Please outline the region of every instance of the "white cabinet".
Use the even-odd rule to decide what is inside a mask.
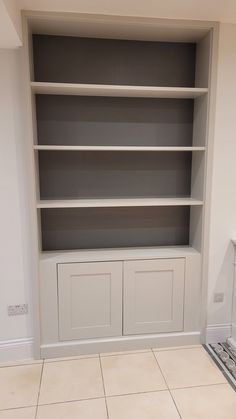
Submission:
[[[118,336],[122,334],[122,262],[97,262],[92,263],[70,263],[58,265],[58,288],[59,310],[59,338],[61,341],[68,340],[99,337]]]
[[[185,263],[185,258],[172,258],[170,259],[140,260],[108,262],[72,263],[58,264],[58,301],[59,323],[59,340],[64,341],[76,339],[102,338],[106,337],[139,334],[174,332],[183,330]]]
[[[185,266],[185,258],[179,258],[177,259],[164,259],[132,261],[124,261],[124,334],[128,335],[133,334],[138,334],[183,331],[184,286]]]
[[[64,356],[71,356],[88,353],[109,352],[120,350],[128,350],[162,346],[174,346],[200,343],[199,320],[199,312],[201,293],[201,255],[197,252],[190,249],[151,249],[137,249],[101,250],[99,259],[99,251],[90,251],[78,256],[73,253],[62,253],[58,257],[53,254],[45,255],[40,265],[41,325],[42,357],[50,358]]]

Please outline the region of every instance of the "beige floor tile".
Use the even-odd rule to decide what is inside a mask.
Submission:
[[[14,409],[2,411],[0,411],[0,419],[34,419],[35,417],[36,411],[36,407],[27,407],[29,408]]]
[[[222,384],[218,385],[188,388],[184,389],[172,390],[172,394],[176,403],[182,418],[183,419],[236,419],[236,394],[229,384]]]
[[[151,391],[166,389],[166,386],[160,370],[152,353],[136,353],[138,354],[119,355],[115,356],[101,357],[106,395],[115,395]]]
[[[69,357],[50,358],[44,360],[45,363],[54,362],[66,361],[73,360],[81,359],[94,358],[98,358],[99,356],[99,354],[89,354],[85,355],[81,355]]]
[[[106,408],[105,399],[90,400],[74,402],[70,402],[50,405],[44,406],[39,406],[38,410],[37,419],[107,419],[107,415]]]
[[[46,363],[44,366],[40,393],[39,404],[44,404],[92,398],[101,397],[104,395],[103,388],[101,371],[99,359],[97,358],[87,358],[89,359],[84,359],[65,361]]]
[[[203,348],[191,348],[193,349],[188,349],[154,352],[169,387],[172,388],[181,388],[195,386],[225,383],[226,380],[211,358]]]
[[[138,353],[142,353],[151,352],[151,349],[142,349],[138,350],[131,350],[125,351],[109,352],[102,353],[99,355],[104,356],[109,356],[120,355],[124,355]]]
[[[43,365],[38,364],[34,365],[14,366],[11,367],[0,368],[0,410],[12,408],[31,406],[36,406],[39,389],[42,366]]]
[[[179,419],[179,415],[176,409],[172,399],[168,391],[158,391],[160,392],[145,393],[141,394],[127,395],[107,398],[108,411],[109,415],[109,419],[168,419]]]

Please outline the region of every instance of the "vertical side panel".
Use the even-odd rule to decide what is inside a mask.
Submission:
[[[29,230],[31,239],[29,244],[32,274],[31,273],[32,281],[31,287],[32,291],[33,324],[34,346],[34,356],[36,359],[40,357],[40,344],[41,340],[40,331],[40,316],[39,297],[40,293],[39,286],[39,259],[40,241],[38,229],[39,225],[38,224],[36,207],[37,191],[36,171],[33,148],[35,137],[34,125],[32,111],[32,97],[30,85],[31,76],[32,60],[29,41],[31,34],[28,18],[23,15],[22,21],[24,45],[20,52],[22,60],[22,79],[26,84],[26,89],[22,93],[24,96],[25,104],[25,121],[24,119],[26,148],[28,156],[28,168],[27,166],[29,182],[28,184],[29,196],[29,206],[30,216],[28,221],[29,223]]]
[[[41,327],[41,344],[57,343],[59,339],[58,334],[58,313],[57,280],[57,264],[53,262],[41,261],[40,264],[40,305]]]
[[[208,87],[209,74],[210,66],[210,57],[211,37],[211,33],[208,33],[202,40],[198,42],[196,52],[196,60],[195,81],[195,86],[198,87]]]
[[[200,327],[200,323],[201,293],[202,279],[201,274],[202,276],[201,253],[189,256],[186,257],[185,274],[185,291],[184,314],[184,332],[199,331]]]
[[[208,95],[204,95],[194,100],[194,112],[193,133],[193,146],[196,146],[203,147],[207,145],[206,137],[207,137],[207,128],[208,106]]]

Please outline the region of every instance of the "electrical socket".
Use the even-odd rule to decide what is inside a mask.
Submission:
[[[224,294],[223,292],[221,293],[214,293],[214,302],[216,303],[220,303],[224,301]]]
[[[7,308],[8,312],[8,316],[13,316],[27,314],[28,312],[28,304],[19,304],[17,305],[9,305]]]

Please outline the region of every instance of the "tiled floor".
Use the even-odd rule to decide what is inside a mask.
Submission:
[[[236,394],[227,382],[222,374],[202,347],[196,347],[131,351],[109,354],[105,353],[100,355],[76,357],[58,360],[47,360],[30,364],[7,366],[0,366],[0,419],[155,419],[206,419],[210,418],[219,419],[236,419]]]

